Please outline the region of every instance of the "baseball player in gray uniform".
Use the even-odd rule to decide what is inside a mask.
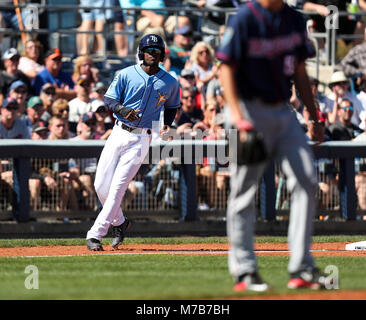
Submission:
[[[247,165],[238,163],[231,163],[231,190],[227,213],[227,230],[230,243],[229,268],[235,282],[234,291],[252,290],[257,291],[266,291],[270,287],[259,276],[253,241],[256,214],[254,200],[258,182],[270,160],[274,159],[280,163],[283,171],[287,175],[288,188],[292,193],[292,197],[288,241],[291,254],[288,269],[290,276],[288,287],[293,289],[304,287],[317,289],[323,286],[325,279],[316,267],[310,251],[312,228],[312,221],[315,209],[316,176],[313,164],[313,155],[306,141],[304,133],[295,116],[287,104],[291,91],[291,79],[294,79],[304,104],[310,113],[310,117],[314,124],[314,135],[316,141],[323,141],[323,132],[318,119],[305,67],[305,60],[314,53],[306,34],[305,22],[301,14],[292,9],[281,0],[254,0],[245,3],[239,8],[237,13],[229,22],[216,56],[222,61],[220,80],[231,115],[231,124],[239,130],[240,140],[245,141],[249,131],[255,130],[262,133],[265,146],[270,156],[264,161]]]
[[[166,133],[174,119],[177,110],[180,106],[179,84],[176,79],[160,68],[159,63],[164,60],[165,48],[164,40],[158,35],[154,34],[148,34],[141,39],[138,48],[138,56],[142,63],[131,66],[121,70],[112,82],[105,95],[105,103],[113,111],[116,121],[111,134],[107,140],[98,163],[94,185],[97,195],[103,206],[94,224],[87,234],[87,246],[89,250],[99,251],[103,250],[101,239],[108,233],[108,229],[112,224],[112,248],[118,248],[131,224],[122,212],[121,205],[122,200],[130,181],[134,178],[149,150],[153,123],[159,123],[161,111],[164,110],[164,125],[161,131],[162,134]]]

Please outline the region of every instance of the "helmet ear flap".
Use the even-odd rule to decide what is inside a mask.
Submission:
[[[163,62],[165,57],[165,51],[163,47],[162,49],[162,53],[161,54],[160,61]]]

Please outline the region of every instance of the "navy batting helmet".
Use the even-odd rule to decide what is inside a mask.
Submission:
[[[138,58],[143,61],[143,50],[146,48],[151,47],[155,47],[161,49],[162,52],[160,57],[160,61],[163,61],[165,56],[165,45],[164,41],[161,36],[160,36],[156,34],[147,34],[140,40],[138,48]]]

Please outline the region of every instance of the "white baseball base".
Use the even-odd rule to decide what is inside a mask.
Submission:
[[[360,242],[349,243],[351,244],[346,244],[345,250],[366,250],[366,241],[358,241]]]

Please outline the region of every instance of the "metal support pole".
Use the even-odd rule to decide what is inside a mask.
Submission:
[[[331,65],[334,66],[335,66],[336,62],[337,46],[337,39],[336,28],[332,28],[331,31],[332,34],[331,39]]]
[[[29,220],[30,202],[29,182],[30,174],[30,158],[14,158],[13,161],[13,214],[15,219],[19,222],[25,222]]]
[[[350,220],[356,220],[356,212],[357,200],[355,186],[355,173],[354,158],[350,159],[340,159],[339,182],[340,199],[341,215],[343,219]]]
[[[197,220],[197,210],[196,187],[196,164],[182,164],[180,171],[180,195],[181,217],[181,221],[192,221]]]
[[[273,160],[268,166],[261,180],[260,185],[260,211],[261,217],[265,220],[275,220],[276,216],[275,205],[276,200],[275,181],[275,168]]]

